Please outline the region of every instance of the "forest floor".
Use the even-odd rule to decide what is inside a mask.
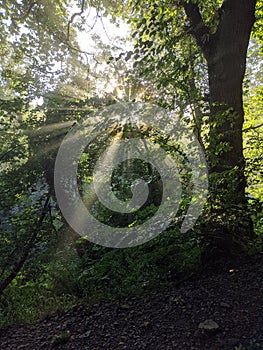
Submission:
[[[184,350],[204,350],[263,349],[263,282],[262,277],[263,265],[262,256],[243,259],[235,263],[225,265],[222,271],[207,271],[179,285],[175,285],[147,296],[139,297],[131,297],[122,302],[112,301],[102,301],[92,306],[77,306],[70,310],[46,317],[34,324],[13,326],[0,330],[0,350],[7,350],[72,349],[77,350],[141,350],[167,350],[171,349]]]

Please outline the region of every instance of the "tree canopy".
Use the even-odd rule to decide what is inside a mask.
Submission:
[[[12,303],[21,290],[35,291],[36,296],[53,294],[59,298],[63,295],[87,296],[89,292],[95,295],[110,295],[110,287],[125,278],[122,294],[129,290],[142,289],[170,279],[175,270],[181,276],[190,273],[205,260],[213,260],[255,251],[262,235],[262,177],[263,120],[262,115],[263,97],[262,84],[263,0],[195,0],[103,1],[7,0],[0,5],[0,190],[1,197],[0,212],[0,293]],[[57,203],[54,186],[54,168],[58,150],[64,138],[83,118],[96,116],[96,112],[117,102],[139,102],[149,102],[173,112],[190,127],[199,142],[209,167],[209,195],[202,214],[194,228],[182,237],[179,228],[190,206],[193,183],[193,174],[187,161],[187,152],[157,127],[145,125],[133,129],[130,125],[114,125],[99,136],[84,151],[78,167],[78,187],[85,200],[85,187],[92,183],[95,163],[113,139],[141,138],[154,142],[177,160],[182,186],[182,194],[178,215],[167,230],[154,240],[136,248],[119,251],[95,245],[82,239],[68,227]],[[145,204],[138,212],[128,215],[110,210],[94,196],[85,203],[97,219],[111,227],[131,227],[142,224],[156,213],[161,202],[162,189],[160,175],[148,162],[138,160],[124,162],[115,169],[112,176],[112,187],[117,197],[125,202],[132,196],[132,182],[140,176],[149,184],[150,194]],[[99,22],[105,37],[100,37],[94,30]],[[109,32],[110,24],[115,26],[116,36]],[[131,31],[121,31],[125,22]],[[127,279],[123,261],[129,271]],[[160,261],[167,258],[167,266]]]

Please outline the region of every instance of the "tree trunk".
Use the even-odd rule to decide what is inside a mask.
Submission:
[[[251,30],[254,22],[255,0],[226,0],[221,9],[221,15],[219,27],[208,46],[204,49],[204,53],[207,60],[209,77],[210,103],[210,128],[209,157],[210,173],[215,176],[211,177],[212,186],[215,185],[216,195],[216,204],[223,204],[222,209],[237,216],[238,211],[243,214],[235,219],[242,218],[246,225],[248,236],[253,235],[253,229],[251,219],[247,215],[247,203],[245,194],[246,182],[244,173],[245,161],[243,153],[243,146],[242,131],[244,119],[244,115],[242,93],[243,95],[242,86],[245,72],[247,51]]]
[[[212,169],[219,171],[223,171],[234,166],[243,167],[244,163],[242,140],[242,129],[244,120],[244,116],[242,94],[242,85],[245,73],[247,49],[251,30],[254,22],[254,6],[247,5],[256,1],[242,0],[229,0],[224,2],[220,24],[218,30],[209,43],[203,50],[208,64],[210,99],[210,146],[211,152],[217,154],[219,150],[217,149],[220,142],[226,142],[231,146],[229,150],[220,154],[217,158],[216,164],[211,156],[211,163]]]
[[[212,205],[214,212],[212,219],[217,236],[220,236],[220,241],[225,241],[222,245],[223,249],[235,242],[235,245],[241,245],[253,236],[253,226],[247,210],[247,202],[245,194],[246,182],[244,171],[245,161],[243,153],[243,147],[242,132],[244,117],[242,94],[242,86],[245,72],[247,51],[250,35],[255,18],[255,8],[256,0],[225,0],[218,12],[219,18],[219,23],[215,34],[210,34],[211,30],[204,23],[198,5],[191,2],[184,4],[185,11],[190,21],[193,34],[207,61],[209,80],[209,90],[210,113],[209,122],[210,126],[208,156],[210,171],[210,190]]]

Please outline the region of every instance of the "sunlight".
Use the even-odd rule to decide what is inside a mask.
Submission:
[[[33,99],[31,103],[32,107],[34,107],[34,108],[38,106],[42,106],[44,102],[44,100],[42,96],[41,97],[37,97],[34,99]]]
[[[42,159],[42,157],[47,155],[54,151],[57,151],[61,143],[61,140],[57,140],[56,142],[49,142],[51,143],[44,145],[46,146],[42,148],[36,151],[36,153],[30,158],[33,159]]]
[[[50,124],[43,126],[40,127],[36,129],[29,129],[25,131],[25,134],[28,135],[41,135],[47,133],[53,132],[56,130],[65,129],[63,128],[68,128],[74,124],[75,122],[75,120],[72,120],[64,122]]]
[[[130,34],[130,28],[128,24],[121,20],[118,20],[118,23],[113,23],[111,18],[109,16],[103,17],[99,14],[95,8],[91,7],[82,14],[86,19],[86,25],[84,31],[78,31],[78,42],[81,50],[94,57],[90,59],[89,65],[93,74],[103,74],[101,79],[96,78],[96,94],[101,95],[104,93],[111,93],[119,84],[118,79],[114,73],[109,71],[109,66],[106,62],[108,58],[105,57],[103,61],[97,62],[97,56],[100,55],[102,50],[109,50],[109,48],[114,49],[114,54],[118,54],[132,49],[133,45],[128,38]],[[73,7],[71,10],[72,13],[77,12],[78,7]],[[122,95],[116,96],[119,98],[124,97]]]
[[[84,31],[78,31],[78,41],[82,50],[93,53],[96,53],[97,48],[96,37],[100,39],[103,44],[108,45],[114,45],[116,42],[116,38],[120,38],[124,39],[128,37],[130,33],[130,28],[128,24],[121,20],[118,20],[118,23],[113,23],[110,16],[104,17],[99,13],[96,8],[91,7],[83,13],[83,16],[86,20],[85,28]],[[79,10],[79,6],[75,6],[70,9],[70,13],[77,13]],[[127,47],[131,47],[131,44],[127,42]]]

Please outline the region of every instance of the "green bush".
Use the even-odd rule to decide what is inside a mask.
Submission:
[[[179,231],[174,229],[164,233],[143,245],[131,248],[121,249],[112,249],[100,247],[87,242],[87,255],[82,255],[82,262],[83,266],[82,271],[78,278],[79,288],[82,292],[83,297],[89,300],[94,297],[101,298],[120,298],[132,294],[140,294],[147,290],[153,290],[174,281],[179,281],[183,276],[187,276],[200,265],[200,255],[201,251],[194,236],[182,236]],[[81,244],[85,246],[82,239]]]
[[[64,310],[71,307],[77,303],[77,298],[71,294],[62,294],[58,296],[52,291],[48,289],[38,281],[36,283],[29,281],[23,284],[20,283],[18,279],[15,279],[5,291],[0,299],[0,328],[11,324],[15,324],[32,322],[48,314],[52,314],[59,310]]]

